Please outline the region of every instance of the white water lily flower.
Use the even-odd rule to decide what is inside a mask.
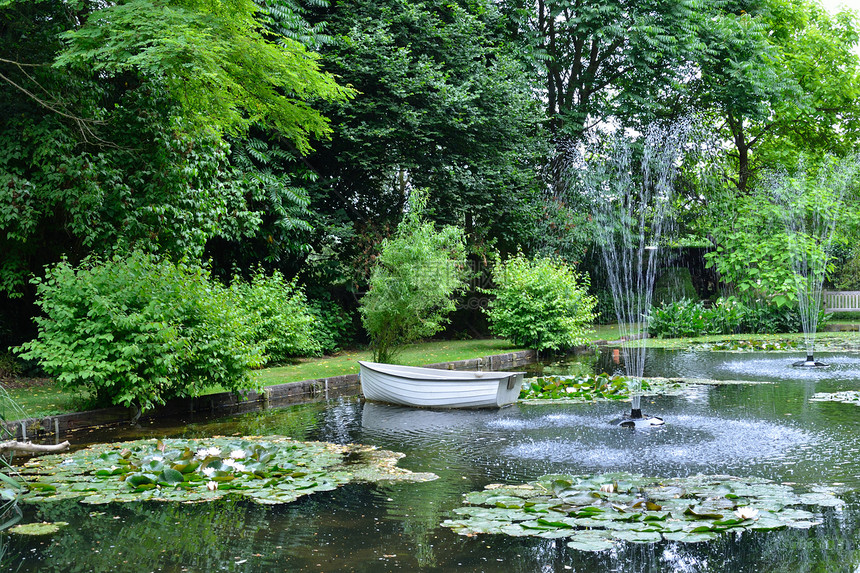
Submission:
[[[206,485],[208,490],[213,491],[217,490],[218,484],[218,483],[214,481],[208,481]]]
[[[615,489],[614,484],[609,483],[611,484],[603,484],[599,487],[601,492],[610,493],[614,493]]]
[[[233,450],[230,454],[229,457],[235,459],[242,459],[246,457],[246,453],[245,451],[240,449],[235,449],[237,450]]]
[[[242,472],[246,471],[246,467],[243,463],[235,462],[232,464],[236,472]]]
[[[150,457],[151,460],[156,461],[163,461],[163,456],[158,455],[154,455]]]
[[[211,467],[207,467],[202,470],[202,473],[207,477],[211,477],[215,474],[216,470]]]
[[[759,510],[753,508],[748,506],[744,506],[737,509],[734,513],[738,518],[743,519],[749,519],[754,520],[758,519]]]
[[[200,459],[204,459],[208,457],[215,457],[220,456],[221,451],[220,448],[214,447],[210,447],[208,448],[202,448],[198,450],[195,455],[195,458]]]

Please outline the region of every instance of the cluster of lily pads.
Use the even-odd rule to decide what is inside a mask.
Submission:
[[[628,379],[622,376],[612,376],[605,373],[597,375],[571,376],[549,376],[526,379],[523,384],[519,398],[523,401],[532,402],[549,400],[579,403],[601,401],[611,401],[628,400],[631,395],[631,388]],[[690,384],[732,384],[740,382],[671,378],[642,378],[636,393],[642,395],[681,395]]]
[[[807,493],[796,493],[791,487],[763,479],[697,475],[684,478],[660,479],[620,472],[593,476],[549,475],[524,485],[490,485],[483,491],[465,494],[467,505],[453,510],[457,517],[443,521],[443,525],[462,535],[486,533],[553,538],[569,538],[568,546],[577,550],[598,551],[612,548],[615,542],[651,543],[660,541],[699,542],[713,539],[722,532],[733,530],[775,530],[787,527],[806,529],[818,524],[814,514],[798,506],[839,506],[845,503],[825,488],[813,488]]]
[[[717,351],[733,351],[737,352],[746,351],[779,351],[794,350],[805,348],[803,340],[781,339],[783,340],[752,340],[729,340],[717,342],[705,343],[697,343],[693,345],[698,349]]]
[[[264,504],[283,504],[314,492],[331,490],[352,481],[401,480],[423,481],[435,479],[436,475],[413,473],[395,466],[402,454],[380,450],[368,446],[296,441],[286,437],[269,436],[264,439],[222,437],[196,440],[146,440],[116,444],[98,444],[69,455],[49,455],[29,461],[21,471],[26,491],[20,498],[23,502],[79,498],[84,503],[96,504],[148,500],[192,502],[209,501],[233,494]]]
[[[842,391],[833,393],[820,392],[813,395],[810,399],[810,401],[829,401],[853,404],[860,406],[860,391]]]
[[[625,378],[620,376],[610,376],[604,373],[597,375],[587,375],[570,377],[558,376],[550,376],[534,378],[525,380],[520,393],[520,400],[557,400],[561,399],[588,402],[598,399],[611,400],[625,400],[629,395],[628,385]]]

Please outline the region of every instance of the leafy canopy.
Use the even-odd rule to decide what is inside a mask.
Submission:
[[[297,41],[262,27],[257,19],[258,5],[252,0],[129,0],[101,7],[89,14],[81,27],[63,33],[65,48],[56,59],[53,65],[113,76],[132,71],[145,77],[160,79],[179,103],[186,117],[197,126],[210,126],[228,133],[242,132],[255,123],[268,125],[293,142],[301,152],[309,151],[309,138],[328,135],[330,129],[325,118],[308,104],[308,99],[343,100],[352,95],[353,90],[338,86],[334,77],[321,71],[317,56]]]

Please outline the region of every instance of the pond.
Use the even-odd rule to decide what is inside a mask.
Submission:
[[[553,571],[682,571],[856,571],[860,566],[860,467],[860,410],[852,404],[809,401],[814,393],[855,389],[860,378],[860,358],[850,354],[827,356],[831,368],[812,371],[792,371],[788,354],[653,351],[645,374],[731,380],[756,380],[770,383],[696,387],[681,396],[644,398],[642,408],[667,420],[666,426],[645,431],[620,428],[607,424],[627,408],[621,403],[516,405],[499,411],[430,411],[367,403],[351,397],[190,423],[181,427],[152,426],[121,432],[118,439],[167,436],[193,438],[217,435],[284,435],[306,440],[369,444],[406,453],[399,465],[412,471],[437,473],[439,480],[423,483],[355,484],[305,497],[289,505],[266,507],[242,501],[224,500],[203,504],[169,504],[161,503],[86,505],[68,501],[25,507],[25,521],[66,521],[70,525],[46,537],[5,536],[0,569],[25,572],[118,571],[212,572],[217,571]],[[440,525],[462,501],[462,495],[493,483],[518,484],[549,474],[585,474],[624,471],[669,478],[702,473],[766,478],[800,486],[820,484],[838,489],[847,506],[814,509],[822,524],[807,530],[729,532],[707,543],[618,544],[610,551],[587,553],[568,548],[564,540],[494,535],[461,536]],[[611,356],[574,365],[556,365],[545,369],[614,368]],[[77,439],[116,439],[92,432]]]

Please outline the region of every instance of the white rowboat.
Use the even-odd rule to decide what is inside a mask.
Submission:
[[[524,372],[494,372],[456,371],[375,363],[359,361],[362,393],[369,400],[410,406],[436,408],[497,408],[514,403],[518,400]]]

